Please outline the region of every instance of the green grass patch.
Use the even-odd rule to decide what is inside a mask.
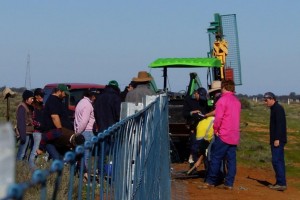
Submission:
[[[263,103],[251,103],[251,107],[248,109],[243,109],[241,115],[241,139],[237,154],[237,159],[239,163],[244,164],[248,166],[255,167],[264,167],[262,168],[270,167],[272,170],[271,159],[271,154],[269,142],[269,125],[270,109],[265,107]],[[293,104],[289,105],[285,104],[282,104],[285,109],[287,122],[288,136],[288,142],[285,148],[285,152],[286,172],[288,177],[300,178],[299,168],[300,166],[300,159],[299,155],[300,147],[300,136],[299,132],[300,128],[300,108],[299,104]]]

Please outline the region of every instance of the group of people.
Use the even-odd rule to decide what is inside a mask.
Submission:
[[[69,118],[67,109],[63,102],[63,100],[69,92],[67,86],[63,84],[59,84],[48,98],[44,106],[43,100],[45,94],[42,88],[38,88],[33,91],[25,90],[22,95],[22,101],[17,108],[17,124],[16,129],[20,136],[19,141],[20,141],[16,159],[20,161],[26,159],[27,150],[30,149],[28,161],[30,167],[33,171],[37,168],[35,161],[35,157],[46,150],[53,159],[62,159],[62,153],[67,151],[79,144],[83,144],[84,140],[84,136],[75,136],[74,133],[73,125]]]
[[[31,169],[35,170],[37,167],[35,162],[37,155],[47,152],[52,159],[62,159],[65,152],[74,149],[77,145],[81,145],[86,141],[90,140],[94,135],[105,130],[120,120],[121,101],[136,103],[140,103],[145,95],[153,95],[156,93],[149,88],[149,83],[152,79],[146,71],[140,71],[137,77],[133,78],[129,85],[121,92],[117,80],[111,80],[101,92],[90,90],[85,91],[83,97],[76,106],[74,122],[71,121],[67,108],[63,101],[66,96],[70,94],[68,86],[64,84],[58,84],[44,103],[44,89],[38,88],[33,91],[25,90],[22,95],[22,101],[17,108],[16,116],[17,120],[16,130],[19,134],[19,146],[17,154],[17,160],[22,160],[27,159]],[[89,155],[88,157],[89,149],[84,152],[85,170],[87,169]],[[27,150],[31,149],[28,157]]]
[[[208,92],[204,88],[200,88],[194,91],[194,95],[186,97],[183,109],[183,116],[185,117],[190,128],[190,152],[189,163],[191,170],[188,172],[197,172],[196,169],[205,159],[207,162],[205,168],[206,172],[205,183],[199,186],[200,189],[207,189],[223,183],[223,188],[229,190],[233,189],[236,173],[236,152],[240,139],[240,123],[241,103],[235,95],[235,83],[231,80],[213,81],[211,88]],[[269,185],[269,189],[281,191],[287,190],[285,172],[284,147],[287,141],[285,112],[283,107],[276,101],[276,97],[271,91],[264,94],[264,101],[267,107],[271,108],[270,123],[270,142],[272,157],[272,163],[276,176],[276,180],[275,184]],[[213,100],[213,106],[210,108],[207,106],[208,96]],[[208,120],[208,122],[203,121]]]
[[[54,159],[61,159],[65,152],[70,150],[90,139],[96,133],[102,132],[112,125],[119,121],[120,115],[121,102],[141,103],[143,98],[147,95],[155,95],[154,91],[150,89],[149,83],[153,78],[145,71],[140,71],[137,77],[133,78],[129,85],[121,92],[117,81],[111,80],[100,94],[96,91],[88,90],[84,93],[84,97],[80,100],[75,109],[75,120],[71,122],[63,99],[70,94],[68,86],[60,83],[44,103],[44,89],[38,88],[33,91],[25,90],[22,95],[22,102],[18,105],[16,114],[17,120],[16,131],[19,135],[19,146],[17,154],[17,160],[25,160],[27,149],[31,149],[28,159],[29,166],[32,170],[36,169],[35,159],[38,154],[47,151],[50,157]],[[236,173],[236,152],[240,137],[240,123],[241,103],[235,95],[235,83],[231,80],[213,81],[208,92],[202,87],[195,90],[193,96],[187,96],[183,108],[183,115],[187,120],[190,131],[190,155],[189,160],[190,166],[194,171],[206,159],[206,174],[205,183],[199,188],[211,188],[224,182],[224,188],[232,190]],[[285,166],[284,157],[284,147],[287,141],[285,112],[283,107],[276,101],[276,97],[271,91],[264,94],[264,103],[271,109],[270,124],[270,141],[273,167],[276,174],[276,184],[268,186],[272,189],[281,191],[286,190]],[[89,157],[87,149],[84,154],[86,170]],[[213,102],[212,106],[208,106],[208,95]],[[227,169],[222,171],[222,165]]]

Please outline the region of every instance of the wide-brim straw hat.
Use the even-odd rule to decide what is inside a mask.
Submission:
[[[211,85],[211,89],[208,90],[209,93],[213,92],[217,90],[221,90],[221,81],[213,81]]]
[[[139,73],[138,71],[138,76],[133,78],[132,81],[137,82],[142,82],[151,81],[152,79],[151,75],[150,77],[148,73],[149,72],[144,71],[140,71]]]

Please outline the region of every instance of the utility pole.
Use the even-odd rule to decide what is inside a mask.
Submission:
[[[26,73],[25,82],[25,88],[30,90],[31,88],[31,82],[30,67],[30,55],[28,52],[27,59]]]

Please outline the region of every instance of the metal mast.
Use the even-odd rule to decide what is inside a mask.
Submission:
[[[30,90],[31,88],[31,82],[30,67],[30,55],[28,52],[27,59],[26,73],[25,80],[25,88]]]
[[[238,34],[236,16],[235,14],[223,15],[219,15],[217,12],[214,16],[215,21],[210,22],[210,26],[207,30],[209,36],[209,40],[210,50],[208,53],[208,57],[215,57],[221,60],[222,63],[222,67],[213,69],[213,74],[214,80],[220,80],[228,78],[225,67],[227,68],[227,71],[233,70],[232,78],[234,79],[235,85],[242,85],[241,70],[240,52],[239,47]]]

